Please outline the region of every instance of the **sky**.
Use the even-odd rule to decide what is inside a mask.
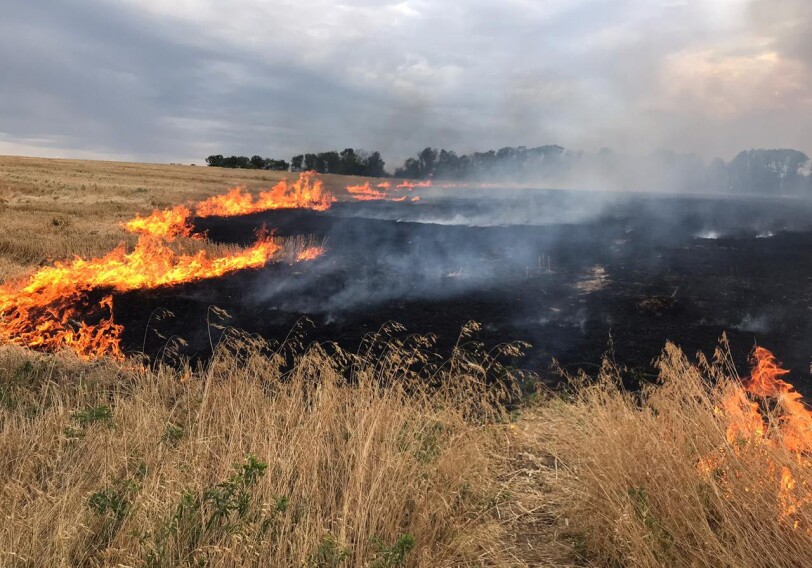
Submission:
[[[727,159],[747,148],[796,148],[812,155],[812,28],[812,0],[406,0],[398,2],[301,0],[117,0],[5,0],[0,25],[0,154],[196,163],[213,153],[289,158],[294,154],[350,147],[381,151],[390,169],[428,145],[466,152],[507,146],[555,144],[591,152],[606,146],[621,152],[644,153],[665,149]]]

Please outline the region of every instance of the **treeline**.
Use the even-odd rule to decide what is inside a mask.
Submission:
[[[290,162],[255,156],[249,158],[245,156],[237,156],[225,157],[221,155],[213,155],[206,158],[206,162],[210,167],[274,170],[279,171],[315,171],[321,173],[376,177],[387,177],[388,175],[384,168],[385,163],[378,151],[370,152],[348,148],[340,152],[334,151],[300,154],[292,157]]]
[[[555,169],[565,149],[557,144],[528,148],[523,146],[515,147],[507,147],[497,150],[458,155],[453,151],[428,147],[418,153],[417,158],[408,158],[402,167],[395,169],[395,177],[418,179],[434,178],[439,179],[458,179],[491,178],[495,177],[512,178],[525,170]]]
[[[742,151],[730,163],[717,158],[707,163],[696,154],[659,151],[646,155],[632,154],[605,149],[592,153],[570,150],[556,144],[534,147],[519,146],[459,155],[453,151],[428,147],[408,159],[393,172],[395,178],[532,183],[563,188],[622,189],[705,192],[743,192],[759,194],[812,194],[812,160],[802,152],[789,149],[761,149]],[[340,152],[335,151],[299,154],[289,161],[255,157],[211,155],[206,161],[210,166],[291,171],[313,170],[322,173],[377,177],[388,177],[381,154],[348,148]]]
[[[568,150],[556,144],[531,148],[521,146],[461,155],[442,149],[425,148],[395,171],[395,177],[423,179],[445,179],[478,181],[536,183],[548,186],[600,189],[632,189],[652,191],[695,192],[735,192],[757,194],[812,195],[812,160],[804,153],[790,149],[755,149],[740,152],[730,163],[717,157],[708,163],[695,154],[659,151],[646,155],[628,154],[606,149],[593,153]]]
[[[534,148],[510,147],[465,155],[458,155],[453,151],[428,147],[418,153],[416,158],[408,158],[401,167],[396,168],[394,177],[418,179],[432,178],[459,179],[504,176],[513,177],[518,171],[538,168],[543,161],[548,166],[565,152],[563,146],[549,145]],[[348,148],[340,152],[334,151],[300,154],[292,157],[290,161],[256,157],[211,155],[206,160],[207,165],[216,167],[294,171],[310,170],[322,173],[375,177],[390,177],[385,168],[385,163],[378,151],[368,152],[357,149]]]
[[[378,151],[369,152],[348,148],[340,152],[332,151],[317,153],[308,153],[295,156],[290,160],[293,171],[310,170],[322,173],[330,173],[346,175],[377,177],[387,177],[388,175],[384,168],[385,163]]]
[[[269,158],[264,158],[258,155],[253,156],[249,158],[245,156],[235,156],[225,157],[222,155],[212,155],[206,158],[206,162],[208,166],[215,167],[270,170],[283,171],[289,170],[290,164],[283,160],[277,160]]]

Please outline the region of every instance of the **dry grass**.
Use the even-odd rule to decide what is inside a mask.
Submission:
[[[121,223],[141,214],[222,193],[234,186],[241,185],[254,192],[271,187],[283,178],[295,178],[296,174],[281,172],[230,169],[175,165],[52,159],[0,156],[0,245],[0,281],[20,275],[39,265],[79,255],[88,257],[103,255],[122,242],[132,243],[136,239],[121,229]],[[345,185],[358,183],[358,177],[327,175],[322,177],[326,188],[339,197],[346,194]]]
[[[654,567],[662,566],[779,567],[807,565],[812,543],[812,509],[807,501],[787,518],[781,495],[781,468],[791,470],[798,484],[790,490],[791,498],[808,499],[810,488],[810,467],[779,443],[775,448],[742,438],[729,442],[726,435],[729,417],[718,409],[741,388],[725,350],[719,350],[713,363],[691,364],[678,348],[668,344],[659,363],[661,383],[635,395],[619,387],[619,371],[607,363],[598,380],[578,385],[572,399],[554,401],[539,409],[535,427],[530,430],[537,447],[550,455],[555,465],[545,473],[545,486],[557,504],[560,526],[575,538],[582,556],[599,566]],[[764,410],[771,428],[781,425],[778,405]]]
[[[441,369],[423,353],[426,343],[420,338],[404,344],[385,340],[355,355],[312,347],[288,366],[284,350],[274,352],[259,341],[243,338],[222,346],[206,369],[129,368],[104,362],[86,366],[63,356],[36,356],[10,347],[0,351],[0,373],[3,377],[0,416],[0,563],[5,566],[171,566],[199,562],[220,566],[397,566],[407,566],[506,565],[514,563],[502,544],[503,527],[496,510],[506,497],[497,477],[504,471],[511,438],[501,404],[509,388],[485,385],[487,358],[462,354]]]
[[[787,519],[777,485],[778,472],[787,467],[797,481],[790,493],[807,496],[812,481],[807,463],[782,447],[727,442],[727,417],[717,411],[740,383],[724,352],[712,363],[691,364],[680,350],[669,344],[660,362],[661,384],[631,394],[620,387],[621,371],[607,363],[598,378],[576,380],[566,395],[546,395],[507,414],[504,399],[515,395],[511,374],[476,347],[441,365],[423,338],[401,342],[382,337],[353,354],[293,344],[275,350],[251,337],[224,343],[207,366],[193,370],[182,365],[143,367],[138,361],[81,363],[67,354],[45,355],[0,346],[0,566],[167,566],[203,564],[214,566],[522,566],[727,567],[803,566],[812,547],[810,503],[804,503]],[[0,280],[54,258],[105,253],[128,236],[117,225],[135,214],[215,194],[240,183],[253,190],[271,185],[281,174],[218,169],[0,157]],[[189,238],[172,244],[184,251],[229,248]],[[312,244],[300,239],[288,244],[287,257]],[[765,408],[771,427],[781,423],[777,407]],[[337,194],[348,180],[327,177]]]

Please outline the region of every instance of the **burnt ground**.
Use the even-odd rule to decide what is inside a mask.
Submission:
[[[612,338],[616,360],[640,376],[653,376],[652,361],[669,339],[691,354],[701,350],[709,354],[726,331],[739,369],[744,373],[754,342],[771,349],[792,371],[798,388],[812,395],[810,376],[812,287],[812,208],[803,202],[773,199],[720,199],[540,191],[501,194],[499,199],[476,193],[428,198],[418,203],[340,203],[328,212],[286,210],[235,218],[198,219],[196,225],[216,241],[245,244],[263,224],[282,236],[311,235],[324,240],[328,253],[315,261],[291,265],[278,263],[259,270],[167,289],[118,295],[115,318],[125,324],[124,344],[127,350],[159,354],[171,335],[187,340],[186,355],[205,358],[210,352],[210,332],[215,339],[220,331],[207,326],[208,307],[215,305],[231,313],[230,325],[281,341],[304,314],[315,324],[306,334],[307,341],[333,340],[354,349],[365,334],[392,320],[405,325],[409,332],[437,334],[439,348],[447,352],[456,340],[461,326],[471,318],[485,324],[479,338],[488,344],[519,338],[534,345],[521,365],[551,377],[549,365],[554,357],[566,368],[594,371]],[[154,318],[160,307],[173,311],[174,318]]]

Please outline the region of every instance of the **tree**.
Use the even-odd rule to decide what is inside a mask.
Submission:
[[[224,155],[211,155],[205,159],[208,166],[213,167],[223,167]]]
[[[268,159],[266,162],[265,169],[269,170],[278,171],[287,171],[290,166],[286,161],[282,160]]]
[[[438,151],[427,146],[418,156],[420,167],[420,177],[428,177],[433,174],[437,158]]]
[[[317,154],[308,153],[304,155],[304,164],[303,166],[305,170],[312,171],[317,171],[318,165],[318,158]]]
[[[301,171],[303,164],[304,157],[301,153],[291,158],[291,169],[294,171]]]
[[[408,158],[404,163],[403,167],[395,169],[395,176],[398,177],[416,179],[420,177],[420,164],[418,160],[414,158]]]
[[[339,173],[346,175],[360,175],[363,170],[363,165],[360,163],[359,158],[354,149],[350,148],[345,148],[340,154],[340,160]]]
[[[258,155],[253,155],[250,160],[251,167],[255,169],[265,169],[266,163],[265,159]]]
[[[373,151],[366,159],[364,171],[362,175],[373,177],[384,177],[387,175],[385,169],[384,170],[385,163],[378,151]]]
[[[435,177],[440,178],[457,178],[462,177],[462,172],[460,171],[461,161],[454,151],[446,151],[445,149],[441,149],[438,156],[434,171]]]
[[[325,173],[338,173],[340,168],[340,157],[338,152],[334,151],[329,151],[318,154],[320,165],[320,172]]]

